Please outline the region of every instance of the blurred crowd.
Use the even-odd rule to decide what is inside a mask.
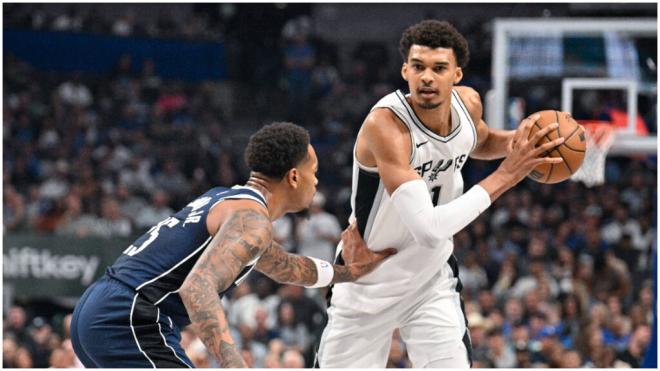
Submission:
[[[92,6],[77,6],[69,4],[63,4],[55,7],[42,4],[32,4],[28,5],[14,4],[4,10],[5,20],[5,27],[29,29],[43,31],[68,32],[83,32],[105,34],[111,34],[123,37],[136,36],[204,40],[219,40],[223,35],[222,23],[213,21],[211,13],[199,12],[174,12],[166,6],[156,7],[156,14],[151,14],[148,18],[137,8],[126,7],[124,11],[111,13],[115,16],[107,16]]]
[[[568,182],[553,186],[544,186],[528,182],[507,193],[471,225],[455,236],[455,252],[461,265],[459,270],[464,286],[464,294],[477,367],[640,367],[651,334],[654,294],[652,270],[656,240],[657,215],[654,206],[657,201],[655,164],[621,159],[610,162],[608,171],[619,173],[604,186],[588,189],[578,183]]]
[[[382,44],[366,42],[351,52],[353,62],[345,67],[338,63],[336,47],[316,38],[308,16],[287,19],[276,34],[264,35],[275,51],[248,75],[237,76],[260,88],[234,91],[233,95],[250,98],[248,108],[228,107],[217,82],[193,83],[161,80],[151,60],[136,61],[126,54],[116,62],[116,68],[105,76],[43,72],[8,54],[4,57],[3,122],[3,232],[86,237],[135,237],[186,204],[190,199],[214,186],[229,186],[245,181],[247,174],[242,158],[243,128],[257,126],[272,119],[290,119],[309,128],[320,162],[320,188],[307,215],[288,215],[274,223],[275,238],[290,251],[331,260],[349,211],[353,139],[365,114],[378,98],[401,86],[397,60],[392,60]],[[550,187],[527,180],[506,194],[454,239],[474,350],[474,367],[640,367],[649,339],[654,297],[651,268],[656,240],[657,169],[655,159],[619,157],[608,160],[606,185],[591,189],[570,181]],[[248,365],[255,367],[310,367],[325,321],[325,291],[276,284],[261,274],[253,274],[224,299],[229,321]],[[7,308],[3,318],[3,367],[79,367],[69,337],[70,314],[38,315],[28,303]],[[77,22],[75,7],[66,21],[30,13],[13,19],[16,26],[79,32],[98,25],[83,17]],[[182,345],[197,367],[217,367],[192,329],[183,331]],[[470,160],[463,171],[467,189],[494,169],[497,164]],[[394,333],[387,367],[410,367],[404,342]],[[95,31],[121,35],[126,28],[119,20]],[[489,81],[487,69],[466,81],[478,85]],[[131,29],[127,34],[168,35]],[[254,48],[235,53],[242,56],[262,50]]]

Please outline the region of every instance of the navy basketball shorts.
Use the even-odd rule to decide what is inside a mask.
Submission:
[[[104,276],[87,289],[81,298],[74,311],[71,324],[71,339],[75,353],[86,368],[184,368],[193,366],[180,345],[180,330],[172,320],[157,307],[148,302],[128,286],[108,276]]]

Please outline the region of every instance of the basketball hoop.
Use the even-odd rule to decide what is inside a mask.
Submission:
[[[570,178],[574,181],[580,181],[588,187],[602,185],[605,181],[605,164],[607,155],[615,139],[615,133],[612,126],[609,122],[601,121],[580,121],[580,123],[585,129],[587,143],[585,157],[581,166]]]

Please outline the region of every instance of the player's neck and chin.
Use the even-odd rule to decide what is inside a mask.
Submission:
[[[451,99],[449,98],[438,101],[432,101],[419,98],[415,98],[411,95],[407,100],[413,109],[415,114],[425,126],[437,134],[443,136],[448,134],[451,129],[451,118],[450,114],[451,110]]]

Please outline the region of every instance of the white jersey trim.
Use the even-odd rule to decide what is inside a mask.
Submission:
[[[201,245],[190,254],[168,270],[160,275],[142,284],[135,289],[138,291],[145,286],[149,284],[154,282],[170,273],[175,269],[184,263],[207,245],[211,240],[213,236],[209,236]],[[168,295],[169,293],[165,294]]]
[[[163,340],[166,347],[170,349],[176,358],[178,359],[185,365],[189,368],[193,367],[190,365],[178,356],[175,350],[170,346],[165,337],[162,331],[161,325],[159,321],[160,321],[160,309],[156,306],[157,312],[157,317],[156,321],[159,331],[160,335]]]
[[[470,152],[473,152],[477,145],[478,139],[476,128],[476,126],[470,115],[468,110],[459,94],[456,90],[452,90],[452,94],[456,96],[459,107],[463,110],[465,117],[466,115],[466,119],[470,124],[470,126],[473,132],[474,138],[474,143]]]
[[[459,120],[457,126],[446,136],[441,136],[434,132],[424,125],[421,121],[417,116],[412,108],[409,104],[406,98],[400,90],[396,90],[396,95],[399,99],[404,107],[407,111],[413,122],[424,134],[431,138],[445,143],[457,136],[461,129],[462,125],[461,120]]]

